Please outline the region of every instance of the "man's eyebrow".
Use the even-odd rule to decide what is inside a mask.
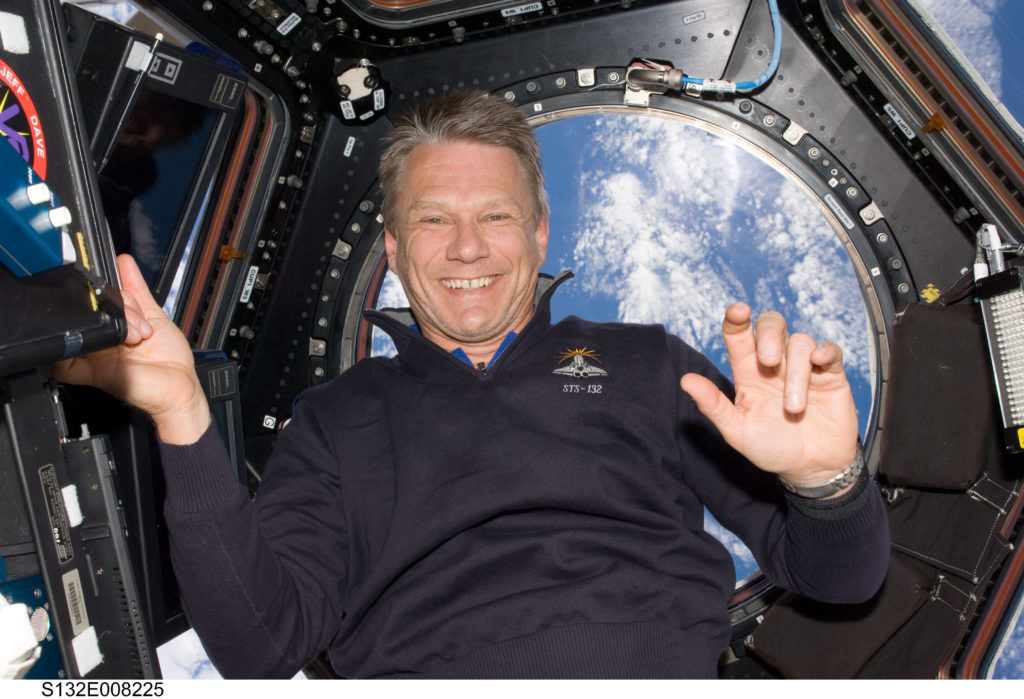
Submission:
[[[516,198],[511,196],[499,196],[491,199],[484,200],[480,205],[483,209],[496,208],[510,208],[514,209],[518,212],[524,212],[527,208],[520,204]],[[412,213],[422,210],[433,209],[446,210],[450,205],[442,200],[430,197],[418,199],[410,204],[408,211]]]

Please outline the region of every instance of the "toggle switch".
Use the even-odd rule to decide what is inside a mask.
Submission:
[[[29,202],[33,205],[42,205],[50,202],[51,194],[49,187],[44,182],[40,182],[28,186],[25,191]]]
[[[67,207],[61,206],[62,207],[55,208],[49,211],[48,216],[51,225],[55,228],[60,228],[70,224],[72,220],[72,216]]]

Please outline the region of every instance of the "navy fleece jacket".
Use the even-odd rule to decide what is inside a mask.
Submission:
[[[679,386],[679,376],[694,370],[726,383],[705,358],[659,327],[592,323],[573,317],[551,326],[547,290],[533,319],[487,372],[476,371],[386,314],[371,314],[395,339],[398,357],[367,359],[339,377],[304,393],[280,438],[254,502],[236,481],[216,432],[211,429],[195,446],[162,448],[168,486],[166,508],[175,565],[188,616],[218,668],[228,676],[290,676],[324,648],[338,673],[351,677],[713,677],[730,629],[725,603],[735,583],[731,557],[703,528],[703,506],[747,543],[765,573],[780,586],[825,601],[858,602],[874,594],[888,567],[888,529],[879,491],[867,478],[838,501],[810,502],[784,495],[773,476],[760,472],[726,446]]]

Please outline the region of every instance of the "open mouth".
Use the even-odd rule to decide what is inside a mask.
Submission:
[[[450,289],[478,289],[488,287],[494,280],[496,276],[488,276],[470,279],[443,279],[442,284]]]

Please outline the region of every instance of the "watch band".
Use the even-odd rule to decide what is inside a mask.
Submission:
[[[864,467],[863,449],[858,442],[856,454],[851,464],[831,478],[823,481],[808,483],[795,483],[779,477],[782,486],[789,492],[804,498],[818,499],[834,495],[856,482]]]

